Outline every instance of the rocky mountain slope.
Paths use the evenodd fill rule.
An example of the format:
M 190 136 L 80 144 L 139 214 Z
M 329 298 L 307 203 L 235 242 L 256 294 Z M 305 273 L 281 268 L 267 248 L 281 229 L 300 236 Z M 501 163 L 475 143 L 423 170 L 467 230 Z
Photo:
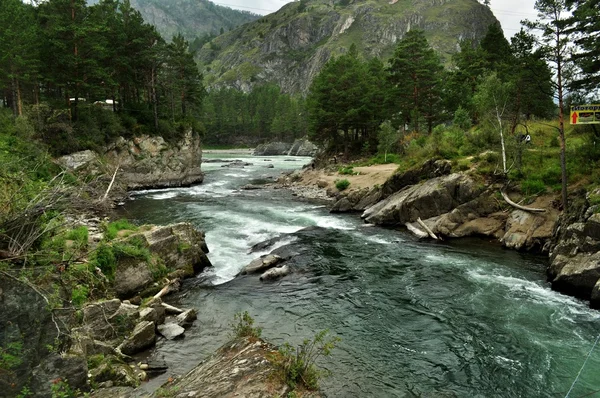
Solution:
M 222 30 L 226 32 L 240 25 L 256 20 L 260 16 L 251 12 L 235 10 L 227 7 L 217 5 L 207 0 L 130 0 L 132 7 L 140 11 L 145 21 L 155 26 L 161 35 L 168 40 L 174 35 L 180 32 L 185 36 L 188 41 L 192 41 L 197 37 L 208 35 L 218 35 Z M 88 0 L 88 4 L 95 4 L 99 0 Z
M 497 21 L 489 8 L 474 0 L 303 0 L 287 4 L 277 12 L 261 18 L 216 38 L 201 49 L 198 54 L 198 60 L 206 66 L 205 74 L 208 84 L 214 86 L 227 86 L 248 90 L 257 82 L 265 81 L 276 82 L 287 92 L 306 92 L 312 80 L 330 57 L 346 52 L 353 42 L 365 57 L 380 57 L 384 59 L 391 55 L 396 43 L 410 29 L 424 29 L 430 44 L 447 62 L 458 49 L 459 41 L 467 39 L 478 40 L 484 36 L 490 24 Z

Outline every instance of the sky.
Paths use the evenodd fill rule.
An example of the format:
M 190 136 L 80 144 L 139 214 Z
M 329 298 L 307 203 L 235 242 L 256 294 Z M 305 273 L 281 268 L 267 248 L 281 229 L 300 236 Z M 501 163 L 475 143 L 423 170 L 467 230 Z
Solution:
M 499 21 L 500 21 L 506 36 L 508 38 L 515 34 L 520 28 L 520 21 L 523 19 L 535 19 L 536 15 L 534 7 L 535 0 L 491 0 L 491 8 Z M 276 11 L 292 0 L 212 0 L 214 3 L 232 8 L 249 11 L 260 14 L 268 14 Z

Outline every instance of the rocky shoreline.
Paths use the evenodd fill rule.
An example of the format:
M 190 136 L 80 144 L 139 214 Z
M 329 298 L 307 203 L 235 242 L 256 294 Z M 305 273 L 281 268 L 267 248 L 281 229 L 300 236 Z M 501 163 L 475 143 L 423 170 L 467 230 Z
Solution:
M 364 173 L 363 178 L 341 175 L 332 170 L 331 166 L 316 170 L 308 168 L 281 176 L 275 185 L 280 188 L 290 189 L 297 196 L 312 199 L 317 198 L 328 202 L 332 213 L 357 212 L 369 224 L 397 227 L 405 227 L 420 239 L 427 238 L 449 239 L 465 237 L 482 237 L 494 240 L 505 248 L 549 255 L 548 279 L 553 289 L 589 301 L 592 308 L 600 308 L 600 261 L 598 255 L 600 248 L 600 205 L 591 206 L 587 192 L 579 191 L 571 195 L 569 208 L 563 213 L 558 209 L 556 197 L 552 195 L 542 195 L 533 198 L 525 198 L 505 181 L 485 181 L 482 177 L 467 171 L 453 172 L 451 162 L 444 160 L 430 160 L 410 170 L 398 172 L 377 173 L 377 167 L 356 168 L 358 175 Z M 335 186 L 335 181 L 345 178 L 351 180 L 350 189 L 340 191 Z M 528 199 L 527 207 L 513 204 Z M 505 192 L 512 205 L 505 201 L 500 192 Z M 536 213 L 528 210 L 529 208 L 539 209 Z

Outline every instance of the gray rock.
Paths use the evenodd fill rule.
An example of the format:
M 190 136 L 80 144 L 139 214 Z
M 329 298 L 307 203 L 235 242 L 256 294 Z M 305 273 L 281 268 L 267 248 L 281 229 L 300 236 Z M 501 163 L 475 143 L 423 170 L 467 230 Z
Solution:
M 142 321 L 135 326 L 135 328 L 129 337 L 119 346 L 119 350 L 126 355 L 132 355 L 142 351 L 153 346 L 156 340 L 155 329 L 155 323 L 150 321 Z
M 253 153 L 254 156 L 276 156 L 287 155 L 292 146 L 292 143 L 276 142 L 272 142 L 267 144 L 263 144 L 256 147 Z
M 175 323 L 166 323 L 168 324 L 158 325 L 158 332 L 163 336 L 169 340 L 175 339 L 179 337 L 183 337 L 185 330 L 184 328 Z
M 51 389 L 52 381 L 57 379 L 68 380 L 68 384 L 73 390 L 78 389 L 86 390 L 89 388 L 87 382 L 87 375 L 88 371 L 86 358 L 82 355 L 62 355 L 54 353 L 44 359 L 38 366 L 34 368 L 32 374 L 29 389 L 36 392 L 36 397 L 47 397 L 52 396 Z
M 147 263 L 134 258 L 127 258 L 125 259 L 120 259 L 118 266 L 115 272 L 115 277 L 113 285 L 115 292 L 119 298 L 125 298 L 134 296 L 153 283 L 153 278 L 151 272 Z
M 274 268 L 272 268 L 262 274 L 259 279 L 263 281 L 273 280 L 281 278 L 289 274 L 291 271 L 290 267 L 286 265 L 283 265 L 285 266 Z
M 117 332 L 115 328 L 109 320 L 117 311 L 120 307 L 121 303 L 119 299 L 114 299 L 88 305 L 83 308 L 83 324 L 88 335 L 94 339 L 104 341 L 113 339 L 117 337 Z
M 281 257 L 276 255 L 267 255 L 262 257 L 261 257 L 254 260 L 244 267 L 241 273 L 242 275 L 262 272 L 266 270 L 275 266 L 285 260 Z
M 110 386 L 122 386 L 137 387 L 138 381 L 134 372 L 130 366 L 113 356 L 106 356 L 103 360 L 96 368 L 90 370 L 91 378 L 95 383 L 101 383 L 110 382 Z
M 407 187 L 365 210 L 362 216 L 368 223 L 387 225 L 403 225 L 409 222 L 415 222 L 417 218 L 428 219 L 451 211 L 458 206 L 471 200 L 478 196 L 481 190 L 470 176 L 460 173 L 444 176 L 425 181 L 423 183 Z
M 187 327 L 193 323 L 193 321 L 197 319 L 197 314 L 195 309 L 189 309 L 180 314 L 176 317 L 176 322 L 179 326 L 183 327 Z
M 256 398 L 272 397 L 276 395 L 286 397 L 290 389 L 280 378 L 271 377 L 275 369 L 273 363 L 267 359 L 278 351 L 275 347 L 260 340 L 245 339 L 232 342 L 221 348 L 212 356 L 182 377 L 171 383 L 163 385 L 163 390 L 176 392 L 178 397 L 197 397 L 210 398 L 233 397 Z M 314 393 L 306 392 L 302 396 L 306 398 L 321 396 L 318 392 Z M 152 397 L 158 398 L 159 394 L 155 392 Z
M 144 308 L 140 310 L 139 315 L 140 321 L 149 321 L 154 322 L 158 324 L 158 316 L 157 312 L 155 308 Z
M 600 278 L 595 285 L 592 290 L 590 302 L 590 307 L 596 309 L 600 309 Z
M 98 154 L 93 151 L 89 150 L 78 152 L 63 156 L 57 159 L 57 163 L 70 170 L 74 170 L 75 171 L 94 162 L 98 160 Z

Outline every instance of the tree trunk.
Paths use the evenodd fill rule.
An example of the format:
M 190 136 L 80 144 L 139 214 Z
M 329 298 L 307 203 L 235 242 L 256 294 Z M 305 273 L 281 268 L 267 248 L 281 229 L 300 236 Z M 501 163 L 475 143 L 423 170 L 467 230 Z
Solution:
M 564 116 L 563 111 L 564 107 L 562 77 L 562 56 L 560 53 L 560 33 L 557 29 L 556 37 L 557 53 L 557 75 L 558 89 L 559 111 L 559 128 L 560 150 L 560 157 L 562 181 L 562 198 L 563 210 L 566 211 L 567 205 L 567 185 L 566 154 L 565 156 L 566 146 L 564 130 Z

